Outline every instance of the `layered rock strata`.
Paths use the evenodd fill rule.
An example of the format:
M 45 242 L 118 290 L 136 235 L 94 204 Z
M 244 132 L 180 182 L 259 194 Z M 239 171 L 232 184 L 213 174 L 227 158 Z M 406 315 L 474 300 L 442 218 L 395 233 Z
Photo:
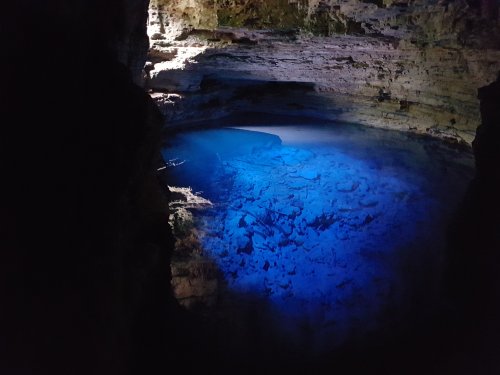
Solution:
M 499 22 L 491 15 L 482 18 L 474 8 L 462 2 L 432 4 L 428 2 L 376 4 L 352 1 L 342 2 L 276 2 L 274 10 L 266 19 L 262 14 L 264 6 L 256 1 L 218 2 L 200 1 L 190 7 L 181 7 L 186 2 L 176 2 L 150 9 L 150 34 L 152 41 L 148 70 L 150 79 L 147 85 L 154 91 L 157 102 L 171 125 L 203 119 L 212 119 L 244 112 L 304 115 L 394 129 L 415 131 L 471 143 L 480 118 L 477 88 L 492 81 L 500 69 L 500 45 L 493 34 L 485 35 L 484 25 L 490 25 L 494 31 Z M 184 98 L 174 97 L 171 93 L 180 94 Z

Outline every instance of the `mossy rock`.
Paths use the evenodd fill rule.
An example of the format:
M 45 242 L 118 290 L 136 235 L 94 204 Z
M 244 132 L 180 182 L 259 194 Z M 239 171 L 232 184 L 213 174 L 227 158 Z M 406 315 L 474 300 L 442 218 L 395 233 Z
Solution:
M 286 0 L 221 0 L 217 2 L 217 13 L 219 26 L 240 27 L 247 27 L 257 29 L 286 29 L 302 27 L 307 14 L 307 1 L 303 0 L 296 3 L 290 3 Z

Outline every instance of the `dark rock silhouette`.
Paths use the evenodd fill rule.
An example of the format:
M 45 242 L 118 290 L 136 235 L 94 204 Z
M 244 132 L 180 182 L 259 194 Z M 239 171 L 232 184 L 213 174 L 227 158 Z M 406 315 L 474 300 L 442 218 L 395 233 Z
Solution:
M 450 240 L 449 251 L 450 263 L 449 286 L 455 299 L 462 303 L 467 312 L 477 319 L 493 318 L 500 306 L 500 287 L 498 273 L 500 262 L 500 170 L 499 166 L 500 156 L 500 75 L 496 81 L 478 90 L 478 95 L 481 102 L 481 110 L 482 124 L 478 128 L 473 147 L 476 164 L 476 176 L 471 185 L 462 205 L 450 230 Z
M 104 3 L 99 1 L 45 2 L 30 1 L 6 5 L 2 12 L 2 85 L 0 106 L 2 115 L 2 173 L 0 273 L 1 277 L 0 314 L 2 337 L 0 348 L 0 373 L 7 374 L 62 373 L 71 374 L 116 374 L 162 366 L 164 361 L 181 353 L 182 341 L 189 329 L 175 332 L 182 325 L 176 303 L 170 293 L 169 259 L 172 240 L 169 230 L 166 200 L 155 175 L 162 120 L 157 108 L 144 91 L 133 83 L 133 78 L 142 70 L 148 45 L 146 33 L 147 0 L 127 1 L 116 0 Z

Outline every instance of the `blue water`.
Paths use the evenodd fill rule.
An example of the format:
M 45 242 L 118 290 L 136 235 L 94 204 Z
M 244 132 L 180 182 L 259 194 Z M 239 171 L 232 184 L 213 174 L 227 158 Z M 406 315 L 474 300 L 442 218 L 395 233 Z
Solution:
M 172 185 L 189 187 L 214 203 L 213 208 L 193 211 L 204 254 L 215 261 L 221 272 L 221 300 L 243 296 L 255 299 L 266 305 L 261 322 L 299 347 L 306 342 L 309 350 L 321 350 L 376 333 L 403 320 L 418 304 L 423 310 L 432 309 L 440 300 L 440 283 L 445 263 L 446 228 L 473 175 L 473 160 L 470 153 L 456 150 L 436 141 L 390 131 L 347 125 L 307 125 L 298 126 L 229 128 L 186 132 L 171 138 L 162 151 L 165 161 L 176 159 L 185 163 L 169 170 Z

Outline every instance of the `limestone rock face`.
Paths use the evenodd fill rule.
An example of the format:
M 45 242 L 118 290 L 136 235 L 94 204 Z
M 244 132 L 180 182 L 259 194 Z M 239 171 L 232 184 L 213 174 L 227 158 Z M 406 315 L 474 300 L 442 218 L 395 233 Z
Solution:
M 386 0 L 226 0 L 153 0 L 150 7 L 150 23 L 156 25 L 158 34 L 165 33 L 175 25 L 187 28 L 198 28 L 213 29 L 217 27 L 227 27 L 259 29 L 279 29 L 300 28 L 318 35 L 328 36 L 336 33 L 385 35 L 409 39 L 418 39 L 424 42 L 457 38 L 467 39 L 472 35 L 487 30 L 490 36 L 485 42 L 498 44 L 499 38 L 494 36 L 493 30 L 498 27 L 498 8 L 493 1 L 486 1 L 476 5 L 473 1 L 458 0 L 454 1 L 404 0 L 400 1 Z
M 279 114 L 306 115 L 396 129 L 416 131 L 471 143 L 480 118 L 477 89 L 494 80 L 500 68 L 500 33 L 492 32 L 499 29 L 497 9 L 492 5 L 492 11 L 485 15 L 481 7 L 460 0 L 452 2 L 408 1 L 399 2 L 325 1 L 261 1 L 257 0 L 209 1 L 179 1 L 163 2 L 159 0 L 150 7 L 150 36 L 152 40 L 148 85 L 153 91 L 166 93 L 155 96 L 170 125 L 202 119 L 212 119 L 242 112 L 263 112 Z M 184 99 L 173 102 L 166 98 L 179 93 Z M 165 59 L 156 59 L 161 54 L 167 55 Z
M 202 29 L 213 28 L 218 25 L 217 19 L 216 4 L 215 0 L 151 0 L 149 11 L 149 21 L 150 35 L 154 39 L 166 39 L 179 36 L 176 34 L 184 28 L 193 28 Z

